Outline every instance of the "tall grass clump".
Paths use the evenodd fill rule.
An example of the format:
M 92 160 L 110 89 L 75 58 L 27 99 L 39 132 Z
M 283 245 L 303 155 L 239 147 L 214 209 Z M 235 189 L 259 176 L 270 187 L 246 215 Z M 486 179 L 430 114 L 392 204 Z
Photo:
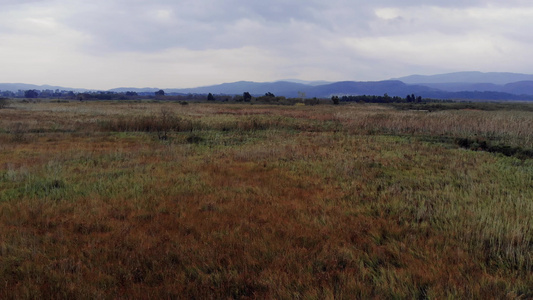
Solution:
M 121 131 L 125 132 L 129 131 L 136 132 L 167 132 L 171 130 L 176 131 L 193 131 L 192 122 L 176 116 L 166 111 L 162 111 L 160 114 L 132 116 L 122 116 L 112 120 L 105 120 L 100 123 L 100 129 L 108 131 Z
M 10 102 L 8 98 L 1 98 L 0 96 L 0 109 L 3 109 L 9 106 Z
M 434 136 L 446 136 L 454 138 L 480 138 L 512 146 L 519 146 L 533 150 L 533 116 L 532 112 L 512 111 L 468 111 L 470 110 L 429 112 L 423 111 L 397 111 L 391 108 L 380 108 L 375 110 L 371 107 L 359 109 L 355 107 L 336 114 L 336 118 L 349 130 L 356 133 L 398 134 L 403 135 Z

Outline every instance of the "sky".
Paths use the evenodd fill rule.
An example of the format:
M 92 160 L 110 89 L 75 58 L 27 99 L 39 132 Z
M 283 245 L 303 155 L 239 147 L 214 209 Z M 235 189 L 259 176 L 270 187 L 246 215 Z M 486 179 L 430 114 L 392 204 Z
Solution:
M 337 81 L 343 80 L 366 81 L 382 80 L 415 74 L 435 74 L 462 71 L 533 73 L 533 60 L 529 59 L 533 49 L 533 0 L 404 0 L 320 0 L 149 0 L 0 0 L 0 82 L 56 85 L 75 88 L 104 89 L 127 87 L 185 88 L 245 80 L 262 82 L 290 79 Z

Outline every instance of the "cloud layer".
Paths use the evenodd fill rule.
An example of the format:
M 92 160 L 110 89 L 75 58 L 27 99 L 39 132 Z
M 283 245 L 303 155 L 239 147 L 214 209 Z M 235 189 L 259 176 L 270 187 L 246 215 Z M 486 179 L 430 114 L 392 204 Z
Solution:
M 533 66 L 526 58 L 533 46 L 533 38 L 527 31 L 533 21 L 533 5 L 525 1 L 427 1 L 366 1 L 352 0 L 308 1 L 184 0 L 179 1 L 111 0 L 78 1 L 64 0 L 0 0 L 0 66 L 0 82 L 19 82 L 105 89 L 121 86 L 189 87 L 241 80 L 269 81 L 287 78 L 338 80 L 377 80 L 417 73 L 435 73 L 468 70 L 521 72 L 530 74 Z

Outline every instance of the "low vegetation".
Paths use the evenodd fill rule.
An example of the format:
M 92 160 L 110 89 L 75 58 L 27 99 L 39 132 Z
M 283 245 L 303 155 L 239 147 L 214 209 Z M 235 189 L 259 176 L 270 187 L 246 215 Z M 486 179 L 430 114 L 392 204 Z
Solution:
M 508 105 L 496 109 L 460 108 L 444 103 L 444 109 L 427 109 L 421 104 L 407 108 L 373 104 L 305 105 L 286 106 L 239 104 L 161 102 L 29 102 L 13 101 L 9 108 L 0 111 L 0 299 L 204 298 L 268 298 L 413 299 L 475 298 L 524 299 L 533 297 L 533 159 L 533 116 L 530 104 Z
M 0 109 L 6 108 L 9 104 L 9 100 L 8 98 L 4 98 L 0 97 Z

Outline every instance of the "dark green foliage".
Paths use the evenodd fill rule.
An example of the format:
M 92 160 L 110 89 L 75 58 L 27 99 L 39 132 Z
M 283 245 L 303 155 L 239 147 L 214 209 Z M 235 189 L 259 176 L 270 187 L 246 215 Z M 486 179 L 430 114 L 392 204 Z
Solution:
M 252 97 L 250 93 L 248 92 L 244 92 L 243 95 L 243 100 L 246 102 L 250 102 L 252 99 Z
M 420 96 L 417 97 L 413 94 L 409 95 L 407 95 L 406 98 L 406 102 L 410 103 L 411 102 L 419 103 L 422 102 L 422 97 Z
M 274 103 L 275 104 L 284 104 L 284 103 L 286 99 L 284 96 L 278 96 L 276 97 L 273 93 L 269 92 L 268 92 L 263 96 L 255 98 L 256 101 L 261 103 L 270 104 Z
M 6 108 L 9 104 L 9 99 L 5 98 L 0 98 L 0 109 Z
M 0 96 L 3 97 L 13 98 L 17 95 L 14 92 L 10 91 L 0 91 Z
M 210 101 L 215 101 L 215 98 L 212 93 L 209 93 L 207 97 L 207 100 Z
M 475 139 L 463 138 L 459 138 L 455 141 L 460 147 L 476 151 L 486 151 L 492 153 L 500 153 L 506 156 L 514 156 L 522 159 L 533 158 L 533 149 L 524 149 L 520 147 L 514 147 L 507 145 L 501 144 L 492 145 L 485 140 L 477 138 Z
M 403 98 L 396 96 L 392 97 L 386 94 L 382 96 L 369 95 L 349 96 L 342 96 L 339 101 L 346 102 L 352 102 L 373 103 L 396 103 L 407 102 L 407 100 Z M 411 98 L 411 96 L 408 97 Z
M 304 102 L 305 105 L 309 105 L 311 106 L 318 105 L 320 102 L 320 100 L 316 98 L 312 98 L 314 99 L 305 99 Z
M 24 96 L 27 98 L 37 98 L 39 95 L 38 91 L 33 89 L 32 90 L 28 90 L 24 92 Z
M 205 140 L 201 137 L 197 135 L 191 135 L 186 138 L 186 142 L 190 144 L 198 144 L 204 141 Z
M 170 132 L 168 131 L 183 132 L 192 131 L 197 124 L 193 123 L 192 121 L 171 115 L 162 114 L 158 115 L 127 117 L 120 117 L 113 120 L 105 121 L 99 123 L 100 130 L 110 131 L 125 132 L 131 131 L 132 132 Z

